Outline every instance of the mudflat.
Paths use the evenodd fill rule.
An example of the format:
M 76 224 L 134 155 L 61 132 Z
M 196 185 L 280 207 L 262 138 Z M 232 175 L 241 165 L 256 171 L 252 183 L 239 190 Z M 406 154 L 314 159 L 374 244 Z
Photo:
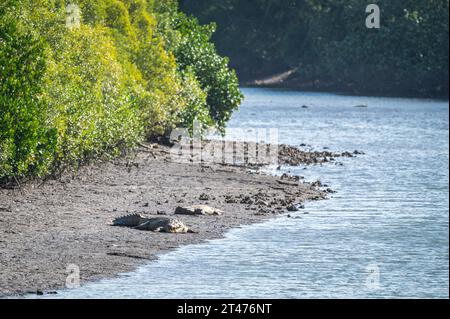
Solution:
M 307 183 L 287 176 L 277 177 L 263 174 L 254 168 L 215 164 L 195 164 L 174 162 L 165 147 L 156 145 L 135 150 L 132 154 L 121 158 L 82 167 L 76 175 L 67 174 L 56 180 L 33 181 L 16 188 L 0 188 L 0 296 L 41 292 L 45 293 L 65 287 L 68 265 L 76 265 L 80 270 L 81 284 L 131 271 L 141 264 L 156 259 L 159 254 L 183 245 L 198 243 L 210 239 L 219 238 L 230 228 L 258 222 L 294 210 L 304 202 L 325 199 L 329 190 L 323 190 L 318 183 Z M 111 226 L 112 219 L 135 212 L 145 217 L 165 217 L 177 219 L 192 229 L 195 233 L 177 234 L 155 232 Z M 205 205 L 224 212 L 220 215 L 175 215 L 176 208 Z M 323 163 L 323 158 L 334 154 L 300 152 L 293 150 L 292 154 L 308 162 Z M 285 146 L 279 152 L 288 162 L 292 160 Z

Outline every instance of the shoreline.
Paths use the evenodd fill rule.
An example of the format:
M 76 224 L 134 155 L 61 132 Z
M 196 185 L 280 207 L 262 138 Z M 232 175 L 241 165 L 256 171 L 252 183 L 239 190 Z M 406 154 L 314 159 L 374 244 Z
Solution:
M 401 93 L 379 92 L 362 91 L 360 92 L 351 91 L 347 91 L 343 89 L 336 89 L 325 87 L 314 87 L 306 86 L 286 85 L 283 84 L 279 85 L 258 85 L 250 83 L 243 83 L 240 87 L 244 89 L 246 88 L 251 89 L 264 89 L 286 91 L 290 92 L 321 93 L 329 93 L 341 96 L 364 97 L 392 98 L 397 99 L 411 99 L 432 100 L 445 102 L 449 102 L 449 96 L 447 93 L 441 94 L 418 94 L 410 93 L 412 94 Z
M 287 176 L 279 177 L 263 174 L 246 166 L 225 166 L 218 164 L 204 165 L 172 162 L 166 147 L 154 144 L 151 148 L 142 147 L 127 157 L 82 167 L 76 176 L 64 175 L 61 179 L 48 181 L 43 184 L 31 182 L 18 189 L 0 189 L 0 297 L 19 296 L 30 293 L 37 294 L 50 293 L 65 288 L 68 265 L 76 265 L 80 270 L 81 284 L 92 281 L 113 277 L 121 273 L 132 271 L 146 262 L 157 260 L 157 256 L 184 245 L 200 243 L 211 239 L 222 238 L 225 232 L 232 228 L 260 222 L 279 215 L 288 213 L 296 204 L 325 199 L 332 190 L 322 188 L 320 182 L 306 183 L 302 180 Z M 195 234 L 165 234 L 109 226 L 114 218 L 130 213 L 138 213 L 146 217 L 160 216 L 178 219 L 194 230 Z M 280 161 L 285 164 L 308 165 L 329 162 L 328 156 L 353 156 L 349 153 L 305 152 L 284 145 L 280 151 Z M 175 208 L 200 204 L 210 206 L 224 211 L 223 216 L 174 216 Z

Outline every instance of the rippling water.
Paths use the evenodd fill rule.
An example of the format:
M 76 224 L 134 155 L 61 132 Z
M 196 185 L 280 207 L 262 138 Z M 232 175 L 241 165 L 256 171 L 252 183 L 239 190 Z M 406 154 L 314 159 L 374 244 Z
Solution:
M 79 289 L 60 292 L 56 297 L 63 298 L 327 298 L 414 298 L 418 297 L 449 298 L 449 143 L 449 103 L 429 100 L 359 97 L 254 89 L 245 89 L 246 100 L 240 111 L 234 114 L 230 126 L 243 128 L 276 127 L 280 129 L 280 142 L 294 145 L 311 144 L 311 148 L 318 150 L 328 147 L 333 151 L 363 150 L 366 155 L 344 160 L 344 166 L 329 165 L 306 168 L 284 168 L 280 173 L 289 171 L 312 180 L 320 179 L 339 192 L 328 200 L 308 204 L 306 210 L 295 215 L 290 219 L 284 216 L 259 224 L 232 230 L 222 239 L 184 247 L 161 256 L 160 260 L 114 279 L 88 284 Z M 354 105 L 368 104 L 368 108 L 355 108 Z

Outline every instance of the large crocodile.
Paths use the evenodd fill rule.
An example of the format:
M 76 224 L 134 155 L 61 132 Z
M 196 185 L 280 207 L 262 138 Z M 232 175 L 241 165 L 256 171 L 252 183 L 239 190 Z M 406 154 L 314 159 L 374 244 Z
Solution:
M 139 230 L 148 231 L 160 232 L 167 233 L 196 233 L 189 229 L 185 224 L 178 220 L 174 219 L 161 217 L 151 218 L 142 217 L 141 215 L 137 214 L 133 214 L 131 215 L 124 216 L 116 219 L 112 222 L 112 226 L 127 227 Z

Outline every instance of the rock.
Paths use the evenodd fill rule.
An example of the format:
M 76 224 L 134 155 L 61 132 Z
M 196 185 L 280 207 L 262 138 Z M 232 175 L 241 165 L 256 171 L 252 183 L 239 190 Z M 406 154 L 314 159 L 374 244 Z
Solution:
M 304 204 L 300 203 L 298 204 L 293 204 L 287 207 L 287 210 L 291 212 L 296 212 L 300 210 L 305 208 Z
M 263 212 L 258 212 L 253 214 L 255 215 L 253 216 L 266 216 L 267 214 Z
M 313 187 L 322 187 L 322 184 L 320 180 L 317 181 L 311 184 Z
M 207 194 L 204 193 L 200 195 L 199 200 L 206 201 L 210 200 L 210 196 Z
M 233 196 L 229 195 L 225 196 L 225 203 L 230 204 L 234 204 L 238 202 Z
M 354 155 L 348 152 L 343 152 L 341 155 L 341 157 L 347 157 L 351 158 L 355 156 Z
M 176 208 L 175 213 L 177 215 L 201 215 L 208 216 L 217 215 L 215 216 L 223 215 L 224 211 L 205 205 L 193 205 L 195 206 L 186 207 L 182 207 L 180 206 Z
M 299 176 L 292 176 L 286 173 L 281 176 L 281 180 L 287 180 L 297 182 L 301 179 L 300 178 Z
M 250 205 L 254 204 L 254 201 L 249 197 L 251 196 L 245 196 L 241 201 L 240 203 L 242 204 L 246 204 Z
M 263 206 L 269 206 L 269 203 L 263 200 L 258 200 L 256 203 L 256 205 Z

